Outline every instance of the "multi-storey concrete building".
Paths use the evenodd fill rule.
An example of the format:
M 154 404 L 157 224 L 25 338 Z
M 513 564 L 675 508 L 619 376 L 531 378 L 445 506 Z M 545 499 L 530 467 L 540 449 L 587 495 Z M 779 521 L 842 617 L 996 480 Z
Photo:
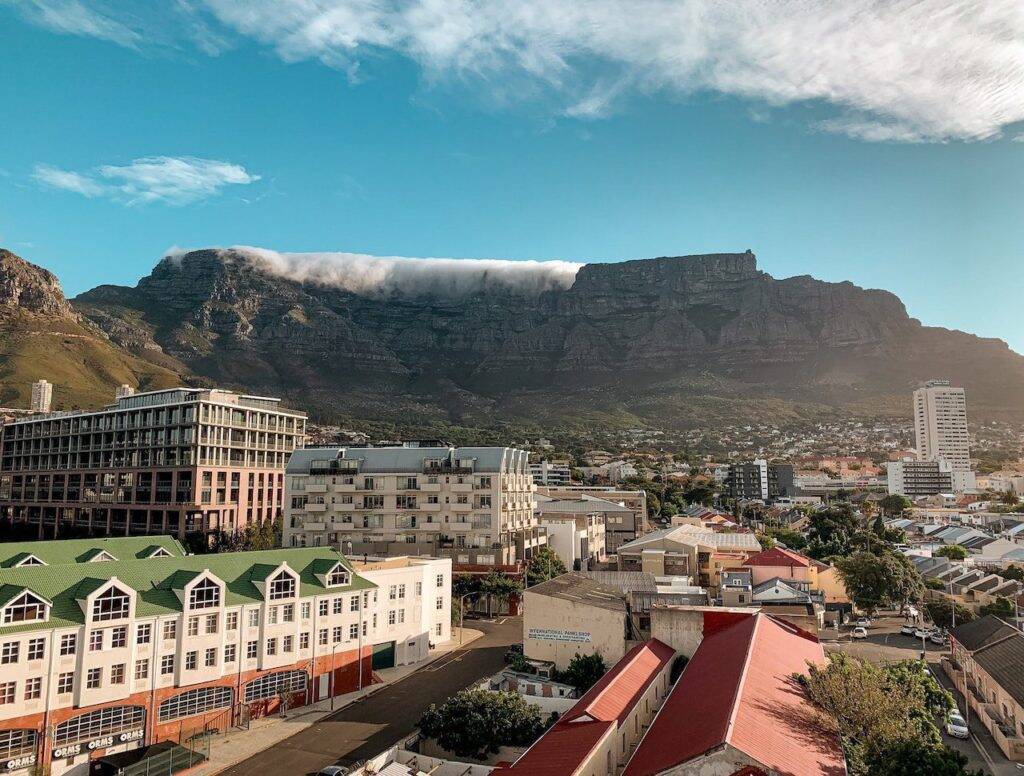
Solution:
M 786 464 L 772 464 L 763 459 L 757 459 L 749 463 L 731 464 L 724 482 L 726 492 L 731 498 L 769 501 L 779 497 L 795 495 L 793 466 Z
M 181 557 L 174 542 L 148 557 L 139 557 L 138 539 L 100 539 L 87 561 L 79 560 L 78 549 L 30 547 L 33 555 L 53 561 L 0 569 L 0 767 L 19 774 L 37 764 L 50 767 L 53 775 L 87 773 L 92 759 L 170 739 L 186 741 L 213 728 L 223 729 L 244 719 L 354 691 L 373 681 L 372 671 L 423 658 L 429 645 L 449 640 L 451 564 L 437 560 L 396 564 L 392 569 L 365 565 L 366 577 L 329 547 Z
M 44 379 L 32 383 L 31 392 L 31 401 L 30 406 L 32 411 L 38 413 L 45 413 L 50 411 L 52 399 L 52 384 Z
M 944 460 L 926 461 L 917 461 L 909 460 L 890 462 L 887 468 L 887 487 L 889 493 L 914 498 L 942 493 L 950 493 L 954 491 L 953 472 L 950 463 Z
M 223 390 L 180 388 L 121 396 L 113 404 L 96 411 L 61 412 L 15 419 L 3 426 L 0 456 L 0 509 L 5 517 L 38 525 L 41 536 L 64 535 L 63 526 L 114 535 L 170 533 L 182 537 L 191 532 L 230 530 L 281 515 L 284 467 L 291 452 L 303 443 L 306 415 L 279 407 L 279 399 L 241 395 Z
M 304 449 L 295 453 L 287 466 L 284 541 L 285 546 L 331 545 L 355 556 L 366 553 L 374 556 L 422 555 L 450 557 L 457 567 L 514 567 L 529 559 L 545 538 L 534 516 L 534 494 L 525 451 L 509 448 L 394 447 Z
M 543 461 L 529 463 L 530 471 L 534 484 L 541 486 L 549 486 L 556 487 L 569 485 L 571 481 L 571 467 L 569 461 Z
M 970 451 L 965 392 L 962 387 L 953 387 L 947 380 L 932 380 L 915 390 L 913 396 L 915 420 L 915 435 L 918 457 L 922 461 L 944 460 L 950 463 L 954 471 L 970 471 Z
M 610 487 L 592 486 L 566 486 L 562 487 L 537 487 L 538 498 L 544 496 L 554 499 L 556 503 L 544 504 L 545 510 L 557 511 L 564 510 L 564 506 L 560 507 L 557 502 L 564 501 L 590 501 L 586 511 L 595 511 L 604 514 L 606 534 L 605 540 L 607 554 L 615 553 L 620 545 L 634 540 L 649 530 L 646 495 L 644 490 L 623 490 Z

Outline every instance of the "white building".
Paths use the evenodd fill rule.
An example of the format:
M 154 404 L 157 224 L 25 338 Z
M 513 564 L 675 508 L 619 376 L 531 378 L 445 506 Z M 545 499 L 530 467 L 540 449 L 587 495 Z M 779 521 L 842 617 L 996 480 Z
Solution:
M 31 389 L 31 403 L 30 407 L 33 412 L 42 413 L 46 413 L 50 411 L 52 399 L 52 392 L 53 386 L 45 378 L 33 383 Z
M 900 495 L 913 499 L 918 497 L 935 495 L 953 491 L 953 471 L 950 463 L 944 460 L 926 461 L 905 460 L 890 462 L 887 467 L 887 486 L 889 494 Z
M 970 471 L 970 452 L 965 392 L 962 387 L 954 387 L 946 380 L 932 380 L 913 392 L 916 447 L 919 460 L 926 461 L 946 460 L 950 463 L 954 471 Z
M 529 559 L 545 539 L 534 514 L 534 490 L 524 450 L 497 447 L 398 447 L 370 448 L 311 448 L 294 452 L 286 469 L 285 514 L 283 541 L 286 546 L 334 546 L 349 555 L 449 557 L 458 566 L 515 566 Z
M 606 533 L 604 517 L 601 513 L 596 511 L 587 513 L 561 513 L 540 512 L 538 516 L 539 525 L 547 531 L 547 544 L 563 562 L 568 570 L 587 571 L 606 559 L 605 537 Z
M 569 485 L 571 481 L 571 468 L 568 462 L 562 461 L 539 461 L 529 465 L 534 484 L 541 486 L 547 486 L 556 487 Z

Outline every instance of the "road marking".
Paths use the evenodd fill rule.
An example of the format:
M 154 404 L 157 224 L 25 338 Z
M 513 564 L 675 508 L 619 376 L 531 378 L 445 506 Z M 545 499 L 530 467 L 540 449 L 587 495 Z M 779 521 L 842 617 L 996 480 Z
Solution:
M 994 762 L 988 754 L 987 751 L 977 736 L 972 731 L 971 738 L 979 752 L 988 766 L 991 773 L 995 774 L 996 772 Z

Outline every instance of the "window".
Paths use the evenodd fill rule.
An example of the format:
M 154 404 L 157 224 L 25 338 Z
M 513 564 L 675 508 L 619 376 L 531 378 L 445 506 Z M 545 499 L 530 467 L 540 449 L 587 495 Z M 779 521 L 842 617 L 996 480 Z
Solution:
M 337 615 L 343 613 L 343 606 L 344 600 L 342 597 L 338 597 L 333 600 L 333 614 Z
M 27 700 L 33 700 L 41 698 L 41 683 L 42 681 L 40 677 L 34 677 L 26 680 L 25 684 L 24 699 Z
M 277 638 L 269 638 L 266 642 L 266 656 L 273 656 L 277 654 Z
M 295 579 L 288 571 L 283 571 L 270 581 L 269 596 L 269 600 L 280 600 L 294 597 L 296 592 L 296 584 Z
M 19 659 L 20 649 L 20 642 L 5 642 L 0 649 L 0 664 L 8 664 L 17 663 Z
M 318 610 L 319 616 L 328 616 L 328 611 L 329 603 L 327 599 L 321 599 L 318 604 Z
M 197 651 L 188 651 L 185 656 L 185 670 L 195 670 L 197 667 Z
M 357 612 L 359 609 L 359 595 L 355 595 L 351 597 L 349 604 L 349 608 L 350 612 Z
M 300 637 L 299 646 L 300 650 L 305 650 L 309 648 L 310 644 L 310 635 L 307 631 L 299 635 Z
M 122 626 L 111 629 L 111 648 L 122 648 L 126 646 L 127 642 L 127 626 Z
M 308 619 L 311 615 L 311 606 L 310 602 L 303 602 L 301 605 L 301 619 Z
M 143 706 L 119 706 L 105 708 L 80 715 L 56 726 L 53 743 L 56 747 L 94 739 L 135 729 L 143 729 L 145 720 L 145 711 Z
M 140 660 L 136 660 L 135 665 L 134 677 L 135 681 L 148 679 L 149 673 L 149 662 L 145 658 Z
M 77 643 L 77 634 L 65 634 L 61 636 L 60 647 L 60 655 L 63 656 L 73 655 L 76 653 Z
M 443 632 L 443 627 L 442 623 L 437 623 L 435 627 L 435 635 L 439 637 L 442 636 Z
M 253 609 L 248 612 L 248 627 L 258 627 L 260 623 L 260 615 L 259 610 Z
M 350 584 L 350 576 L 347 570 L 339 565 L 328 574 L 327 583 L 328 587 L 342 586 Z
M 278 623 L 279 607 L 277 606 L 270 606 L 268 612 L 268 624 L 273 625 Z
M 294 640 L 292 635 L 287 635 L 282 638 L 282 652 L 288 653 L 293 652 Z
M 352 623 L 349 627 L 349 639 L 354 639 L 358 638 L 358 623 Z
M 341 626 L 335 626 L 332 630 L 332 639 L 333 643 L 340 643 L 342 640 L 342 635 L 343 631 Z
M 444 601 L 443 597 L 436 597 L 436 610 L 441 611 L 444 607 Z
M 172 620 L 163 622 L 163 640 L 172 640 L 176 639 L 176 621 Z
M 226 614 L 226 630 L 233 631 L 238 629 L 239 617 L 239 613 L 235 611 Z
M 57 684 L 57 693 L 60 695 L 73 693 L 74 684 L 74 672 L 66 672 L 59 674 Z
M 390 585 L 389 588 L 389 600 L 397 600 L 397 585 Z
M 47 620 L 47 605 L 43 600 L 27 592 L 11 601 L 3 610 L 3 624 Z
M 423 586 L 421 581 L 417 581 L 415 584 L 415 595 L 418 597 L 422 595 L 422 588 Z
M 102 678 L 102 668 L 92 668 L 87 670 L 86 685 L 86 689 L 96 689 L 101 686 Z
M 445 586 L 444 585 L 444 575 L 442 574 L 438 574 L 436 578 L 436 586 L 441 587 Z
M 401 583 L 398 587 L 398 600 L 404 600 L 406 596 L 406 585 Z
M 95 630 L 90 632 L 89 651 L 100 651 L 103 649 L 104 633 L 102 630 Z
M 212 667 L 216 666 L 217 648 L 207 648 L 205 652 L 205 660 L 204 662 L 206 667 Z
M 282 621 L 287 623 L 294 622 L 294 604 L 287 604 L 282 607 Z
M 123 684 L 125 680 L 125 664 L 116 664 L 111 667 L 111 678 L 110 680 L 112 685 L 116 685 Z
M 237 655 L 236 645 L 232 644 L 224 646 L 224 663 L 232 663 L 236 661 Z
M 329 642 L 329 633 L 328 629 L 324 628 L 319 631 L 318 638 L 318 644 L 325 647 Z
M 161 675 L 166 675 L 173 674 L 174 670 L 174 655 L 166 655 L 161 657 Z
M 215 582 L 207 577 L 203 577 L 191 590 L 189 594 L 189 609 L 203 609 L 216 607 L 220 605 L 220 586 Z
M 35 752 L 37 745 L 37 734 L 35 730 L 23 729 L 19 730 L 6 730 L 0 731 L 0 760 L 5 760 L 17 758 L 23 755 L 30 755 Z
M 187 636 L 192 637 L 197 636 L 199 632 L 199 616 L 190 616 L 187 621 Z
M 264 675 L 248 683 L 245 688 L 245 702 L 251 702 L 262 699 L 279 697 L 284 694 L 306 692 L 308 674 L 301 670 L 293 670 Z
M 0 705 L 9 704 L 13 704 L 15 701 L 16 689 L 16 682 L 4 682 L 0 683 Z
M 208 687 L 185 691 L 162 702 L 158 708 L 158 721 L 162 723 L 203 713 L 220 708 L 227 708 L 231 706 L 233 694 L 231 687 Z
M 136 643 L 141 645 L 150 643 L 151 639 L 152 628 L 151 624 L 141 624 L 137 626 L 136 633 Z
M 258 654 L 258 641 L 247 641 L 246 656 L 247 659 L 253 659 L 257 658 Z
M 396 625 L 396 610 L 389 610 L 388 615 L 388 625 Z
M 94 621 L 107 621 L 125 618 L 129 616 L 130 608 L 130 597 L 123 591 L 115 587 L 111 587 L 99 595 L 94 601 L 92 609 L 92 617 Z
M 205 629 L 206 634 L 213 634 L 218 632 L 219 617 L 215 614 L 206 616 Z

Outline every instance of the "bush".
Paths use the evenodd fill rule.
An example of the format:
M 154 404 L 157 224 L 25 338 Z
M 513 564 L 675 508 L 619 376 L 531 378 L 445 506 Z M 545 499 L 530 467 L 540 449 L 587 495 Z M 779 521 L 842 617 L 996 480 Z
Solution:
M 425 736 L 435 739 L 441 747 L 459 756 L 482 760 L 490 754 L 496 754 L 502 746 L 526 746 L 532 743 L 545 729 L 538 706 L 529 704 L 517 694 L 476 689 L 464 690 L 449 698 L 440 707 L 433 703 L 420 719 L 419 728 Z
M 607 668 L 600 653 L 593 653 L 589 655 L 582 655 L 577 652 L 565 671 L 555 672 L 556 680 L 573 686 L 581 696 L 584 693 L 598 681 L 605 673 Z

